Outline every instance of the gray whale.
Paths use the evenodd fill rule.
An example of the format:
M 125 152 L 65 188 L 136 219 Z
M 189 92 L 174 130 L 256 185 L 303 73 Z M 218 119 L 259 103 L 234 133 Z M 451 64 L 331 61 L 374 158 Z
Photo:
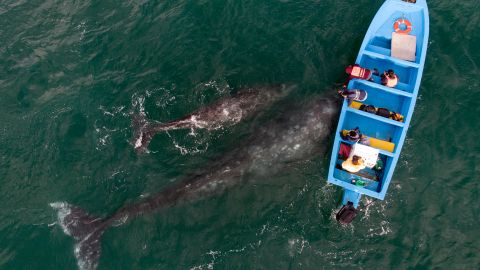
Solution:
M 97 267 L 101 251 L 101 236 L 105 230 L 113 225 L 123 224 L 138 216 L 169 207 L 181 202 L 191 201 L 222 192 L 231 187 L 248 181 L 252 175 L 270 173 L 288 162 L 304 160 L 325 152 L 325 147 L 334 127 L 334 119 L 338 119 L 339 103 L 331 99 L 317 97 L 311 99 L 305 104 L 283 115 L 279 118 L 263 126 L 241 145 L 222 157 L 206 168 L 205 173 L 198 174 L 177 182 L 157 193 L 131 204 L 126 205 L 111 215 L 103 218 L 90 215 L 82 209 L 64 202 L 57 202 L 49 204 L 58 211 L 58 221 L 66 234 L 74 238 L 76 243 L 74 250 L 80 269 L 93 269 Z
M 259 112 L 290 93 L 296 87 L 283 85 L 275 85 L 273 86 L 252 87 L 239 90 L 235 95 L 223 98 L 184 117 L 166 123 L 162 123 L 154 121 L 147 121 L 144 113 L 134 115 L 132 119 L 134 130 L 134 135 L 133 144 L 137 152 L 145 152 L 154 135 L 160 132 L 179 129 L 203 129 L 212 130 L 233 125 Z

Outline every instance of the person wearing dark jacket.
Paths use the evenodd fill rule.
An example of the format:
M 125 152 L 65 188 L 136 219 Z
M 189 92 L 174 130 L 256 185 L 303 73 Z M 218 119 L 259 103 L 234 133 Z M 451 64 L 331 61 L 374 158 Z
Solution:
M 366 100 L 368 96 L 367 92 L 365 90 L 357 89 L 351 89 L 343 88 L 337 91 L 343 97 L 349 100 L 350 101 L 354 100 L 355 101 L 359 101 L 361 102 Z

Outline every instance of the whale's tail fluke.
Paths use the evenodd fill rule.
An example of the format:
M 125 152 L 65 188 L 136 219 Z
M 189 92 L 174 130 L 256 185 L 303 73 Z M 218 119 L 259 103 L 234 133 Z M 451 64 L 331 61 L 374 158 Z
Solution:
M 143 112 L 139 114 L 135 114 L 132 116 L 133 136 L 133 142 L 135 150 L 140 153 L 147 151 L 147 148 L 155 133 L 150 130 L 151 123 L 149 123 L 145 116 Z
M 101 252 L 100 238 L 107 225 L 104 219 L 93 217 L 80 208 L 68 204 L 63 202 L 56 202 L 49 205 L 58 211 L 58 223 L 66 234 L 73 237 L 76 241 L 74 249 L 74 253 L 80 269 L 83 270 L 91 270 L 96 269 Z

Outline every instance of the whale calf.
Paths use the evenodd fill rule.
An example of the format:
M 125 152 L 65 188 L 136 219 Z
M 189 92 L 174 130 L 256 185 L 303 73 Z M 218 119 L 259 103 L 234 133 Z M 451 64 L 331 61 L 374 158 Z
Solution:
M 105 230 L 113 225 L 122 224 L 140 215 L 172 206 L 180 202 L 192 201 L 221 192 L 233 186 L 246 182 L 254 175 L 269 173 L 273 173 L 289 162 L 307 159 L 326 151 L 325 145 L 333 130 L 334 122 L 338 115 L 339 109 L 339 103 L 331 99 L 318 97 L 311 99 L 294 110 L 284 114 L 279 118 L 260 127 L 257 132 L 247 139 L 241 145 L 222 157 L 206 168 L 204 173 L 200 173 L 177 182 L 157 193 L 132 204 L 128 204 L 109 216 L 104 218 L 96 217 L 89 214 L 82 209 L 64 202 L 57 202 L 49 204 L 58 211 L 58 222 L 66 234 L 73 237 L 76 242 L 74 250 L 80 269 L 96 269 L 101 251 L 101 236 Z
M 133 116 L 132 120 L 134 131 L 134 148 L 139 152 L 143 152 L 147 150 L 148 145 L 155 134 L 164 131 L 179 129 L 205 129 L 212 130 L 233 125 L 257 113 L 290 93 L 296 87 L 284 85 L 276 85 L 274 86 L 252 87 L 239 90 L 235 95 L 223 98 L 184 117 L 166 123 L 162 123 L 154 121 L 147 121 L 144 112 Z

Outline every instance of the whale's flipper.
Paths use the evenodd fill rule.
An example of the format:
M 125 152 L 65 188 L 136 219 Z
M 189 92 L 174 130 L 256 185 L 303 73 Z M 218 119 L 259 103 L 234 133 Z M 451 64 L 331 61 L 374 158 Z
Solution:
M 51 207 L 58 210 L 58 221 L 62 228 L 66 234 L 73 237 L 76 241 L 74 249 L 74 253 L 77 259 L 80 270 L 91 270 L 96 269 L 101 252 L 100 238 L 106 228 L 104 219 L 92 217 L 83 210 L 77 207 L 61 202 L 50 203 Z

